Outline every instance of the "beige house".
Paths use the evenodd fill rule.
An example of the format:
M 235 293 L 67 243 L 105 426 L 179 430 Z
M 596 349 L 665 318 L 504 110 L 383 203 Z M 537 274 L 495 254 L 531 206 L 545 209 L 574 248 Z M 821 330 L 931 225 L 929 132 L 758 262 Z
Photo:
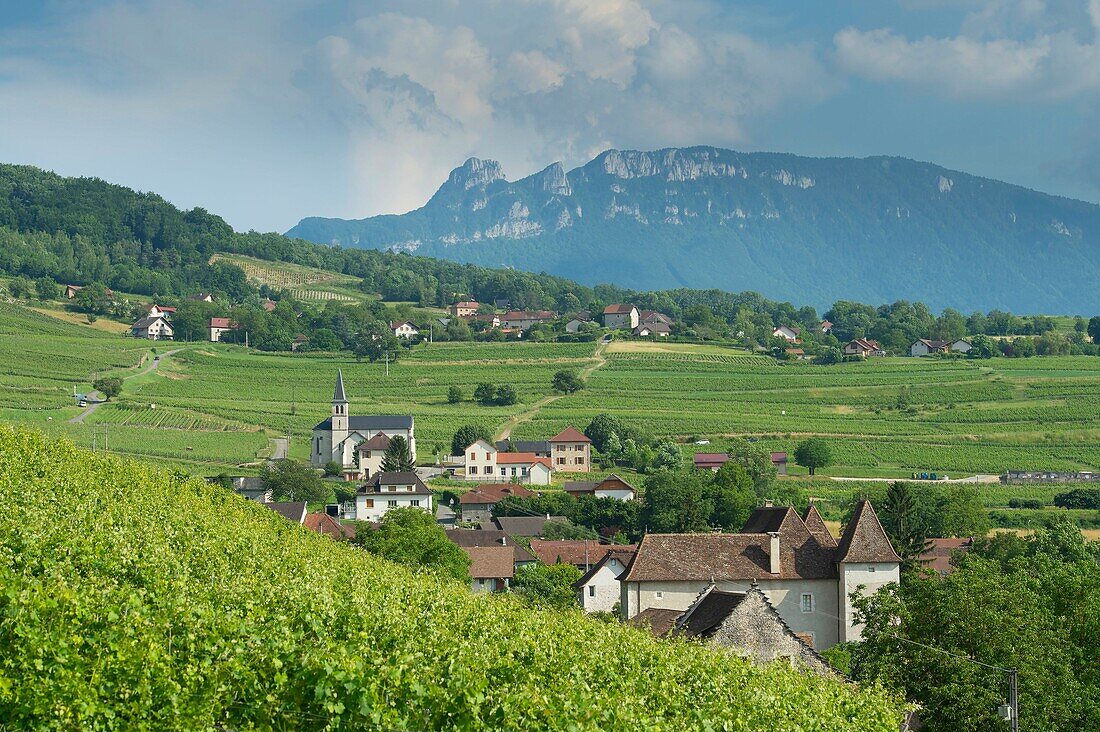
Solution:
M 550 449 L 550 456 L 553 469 L 562 472 L 591 472 L 591 440 L 577 429 L 571 426 L 549 439 Z
M 455 317 L 466 317 L 476 315 L 481 304 L 472 300 L 455 302 L 450 308 L 450 313 Z
M 951 352 L 966 353 L 970 351 L 972 347 L 969 341 L 962 339 L 951 341 L 919 339 L 911 345 L 910 352 L 911 356 L 916 357 L 921 357 L 936 353 L 947 353 Z
M 885 351 L 877 341 L 861 338 L 857 338 L 845 344 L 842 349 L 844 354 L 849 356 L 853 355 L 863 357 L 863 358 L 885 356 Z
M 520 483 L 540 485 L 549 485 L 551 481 L 552 467 L 550 459 L 531 452 L 514 452 L 500 451 L 493 445 L 482 439 L 465 448 L 464 455 L 465 470 L 462 476 L 465 480 L 476 480 L 484 482 Z
M 868 594 L 889 583 L 899 581 L 900 561 L 868 501 L 861 501 L 839 542 L 833 538 L 813 506 L 801 517 L 790 507 L 757 508 L 739 534 L 648 534 L 643 538 L 631 563 L 620 579 L 622 616 L 628 620 L 648 609 L 686 611 L 711 584 L 723 592 L 746 593 L 755 582 L 790 630 L 806 640 L 815 649 L 824 650 L 840 642 L 860 640 L 862 628 L 855 622 L 850 594 L 860 587 Z
M 208 326 L 209 330 L 209 338 L 210 342 L 221 342 L 224 334 L 236 329 L 236 324 L 231 322 L 229 318 L 221 317 L 210 318 Z
M 613 304 L 606 307 L 603 312 L 604 326 L 608 328 L 620 329 L 632 331 L 639 326 L 640 316 L 639 310 L 633 304 Z
M 355 474 L 361 478 L 368 479 L 381 471 L 381 465 L 386 451 L 389 447 L 391 440 L 384 432 L 380 431 L 369 439 L 358 444 L 356 449 L 358 457 L 357 461 L 358 469 Z

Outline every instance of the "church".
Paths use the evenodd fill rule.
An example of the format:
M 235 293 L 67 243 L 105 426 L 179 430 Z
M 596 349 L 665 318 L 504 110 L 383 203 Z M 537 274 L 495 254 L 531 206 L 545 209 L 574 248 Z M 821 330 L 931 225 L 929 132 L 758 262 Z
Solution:
M 346 475 L 353 474 L 359 478 L 370 478 L 380 471 L 382 458 L 391 438 L 398 436 L 405 438 L 414 461 L 416 457 L 413 416 L 407 415 L 349 416 L 349 403 L 345 394 L 342 372 L 338 370 L 332 404 L 331 416 L 314 427 L 311 448 L 311 465 L 320 468 L 333 461 L 341 465 Z

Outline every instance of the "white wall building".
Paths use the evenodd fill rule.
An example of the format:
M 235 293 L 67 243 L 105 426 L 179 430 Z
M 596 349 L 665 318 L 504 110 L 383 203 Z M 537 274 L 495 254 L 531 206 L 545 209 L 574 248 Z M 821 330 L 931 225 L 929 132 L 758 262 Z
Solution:
M 724 592 L 747 592 L 754 581 L 793 632 L 811 637 L 813 649 L 824 650 L 840 642 L 860 640 L 862 628 L 855 623 L 850 594 L 862 585 L 866 594 L 900 578 L 900 559 L 893 549 L 869 502 L 861 501 L 838 543 L 830 534 L 813 506 L 802 519 L 791 507 L 769 507 L 755 510 L 741 534 L 646 534 L 627 570 L 620 576 L 621 612 L 626 620 L 649 608 L 686 610 L 711 583 Z
M 431 491 L 414 472 L 383 472 L 377 474 L 367 483 L 360 487 L 355 500 L 355 520 L 377 522 L 391 509 L 404 507 L 413 507 L 432 513 L 433 508 Z
M 586 612 L 610 612 L 614 610 L 615 605 L 621 601 L 621 592 L 619 580 L 633 556 L 634 551 L 619 551 L 611 549 L 574 584 L 579 603 Z
M 369 440 L 380 432 L 390 439 L 396 436 L 402 436 L 407 442 L 414 462 L 416 458 L 416 448 L 413 416 L 406 415 L 349 416 L 349 403 L 345 395 L 342 373 L 338 371 L 332 406 L 331 416 L 313 428 L 310 462 L 315 467 L 321 467 L 333 460 L 346 469 L 355 469 L 355 455 L 360 444 Z

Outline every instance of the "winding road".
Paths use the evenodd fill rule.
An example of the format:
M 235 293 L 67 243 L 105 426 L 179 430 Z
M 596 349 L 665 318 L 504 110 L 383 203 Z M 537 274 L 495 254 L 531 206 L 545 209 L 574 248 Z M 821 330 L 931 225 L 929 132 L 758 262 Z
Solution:
M 148 366 L 142 370 L 132 374 L 126 375 L 121 377 L 123 381 L 145 375 L 153 372 L 157 370 L 162 360 L 182 350 L 184 347 L 179 347 L 160 354 L 152 359 Z M 95 401 L 90 400 L 86 409 L 78 415 L 68 420 L 68 423 L 73 424 L 83 423 L 84 420 L 103 404 L 106 403 L 106 399 L 99 399 Z M 99 392 L 92 391 L 88 396 Z

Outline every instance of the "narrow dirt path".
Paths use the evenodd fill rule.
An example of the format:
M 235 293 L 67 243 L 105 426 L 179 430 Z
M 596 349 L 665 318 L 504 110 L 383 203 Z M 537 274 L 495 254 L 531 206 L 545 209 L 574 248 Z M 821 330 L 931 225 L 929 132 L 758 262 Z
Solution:
M 148 366 L 138 372 L 120 377 L 123 381 L 145 375 L 157 370 L 162 360 L 182 350 L 183 346 L 162 353 L 152 359 Z M 69 424 L 77 424 L 81 423 L 97 409 L 107 401 L 103 400 L 93 402 L 89 401 L 88 407 L 80 414 L 68 420 Z M 89 393 L 89 396 L 94 393 L 99 393 L 94 391 Z
M 538 400 L 527 409 L 520 413 L 509 418 L 497 433 L 493 440 L 497 441 L 508 439 L 515 427 L 530 420 L 545 406 L 569 395 L 566 394 L 552 394 Z M 586 380 L 597 370 L 607 364 L 604 352 L 609 341 L 602 340 L 597 343 L 593 356 L 594 362 L 580 371 L 580 376 Z

